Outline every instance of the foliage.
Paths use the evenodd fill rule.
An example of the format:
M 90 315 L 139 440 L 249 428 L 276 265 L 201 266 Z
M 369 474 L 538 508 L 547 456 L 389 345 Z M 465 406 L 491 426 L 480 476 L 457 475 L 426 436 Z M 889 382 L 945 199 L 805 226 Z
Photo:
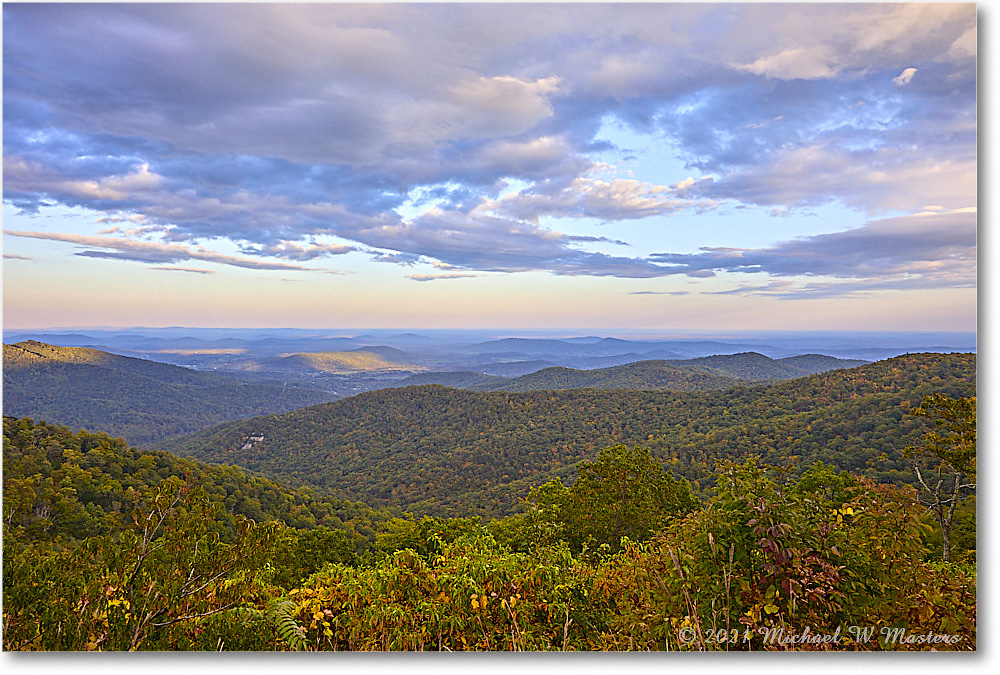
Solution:
M 512 550 L 482 528 L 468 532 L 429 556 L 407 548 L 370 567 L 329 566 L 286 595 L 295 605 L 293 615 L 311 649 L 362 650 L 752 650 L 829 649 L 845 650 L 976 649 L 975 574 L 957 567 L 936 567 L 922 561 L 921 510 L 913 488 L 881 485 L 840 475 L 840 496 L 831 500 L 828 485 L 816 480 L 806 484 L 751 462 L 721 466 L 715 493 L 706 508 L 670 520 L 661 532 L 645 543 L 625 540 L 621 552 L 593 561 L 573 554 L 565 542 L 539 542 L 529 551 Z M 954 644 L 928 643 L 921 635 L 958 636 Z
M 122 439 L 4 417 L 3 644 L 6 650 L 875 650 L 976 650 L 976 570 L 974 559 L 928 561 L 929 547 L 940 536 L 913 486 L 883 482 L 845 470 L 850 460 L 803 465 L 809 432 L 796 425 L 863 424 L 852 412 L 881 410 L 884 439 L 919 438 L 924 431 L 899 411 L 931 381 L 952 395 L 969 389 L 970 379 L 956 359 L 917 357 L 784 385 L 688 399 L 642 398 L 683 441 L 698 429 L 707 438 L 725 438 L 726 416 L 760 416 L 762 449 L 755 456 L 721 460 L 704 478 L 700 506 L 674 457 L 659 461 L 654 444 L 605 447 L 575 467 L 575 481 L 543 483 L 526 511 L 484 523 L 477 517 L 449 518 L 382 512 L 315 491 L 292 489 L 236 469 L 128 447 Z M 587 405 L 575 419 L 606 421 L 593 393 L 546 393 L 532 399 L 509 397 L 534 415 L 542 404 Z M 955 508 L 955 539 L 975 537 L 975 505 L 972 498 Z M 369 401 L 357 408 L 377 431 L 402 434 L 400 427 L 381 425 Z M 799 461 L 771 467 L 762 458 L 799 454 Z M 509 408 L 496 407 L 491 418 L 500 434 Z M 428 402 L 417 389 L 409 407 L 389 412 L 385 418 Z M 537 445 L 512 459 L 545 453 Z M 710 429 L 709 411 L 725 423 Z M 676 410 L 670 400 L 702 411 Z M 476 455 L 490 473 L 490 455 Z M 360 437 L 361 423 L 345 432 Z M 830 410 L 824 421 L 817 400 Z
M 949 561 L 951 553 L 951 533 L 957 509 L 968 493 L 976 488 L 976 397 L 954 399 L 940 394 L 933 394 L 924 398 L 921 405 L 913 410 L 912 414 L 930 419 L 934 424 L 935 430 L 925 433 L 920 449 L 909 445 L 905 452 L 908 457 L 920 454 L 929 455 L 937 464 L 932 470 L 937 475 L 929 475 L 929 482 L 921 471 L 919 463 L 914 463 L 914 470 L 922 490 L 925 505 L 940 526 L 942 555 L 944 561 Z
M 537 513 L 536 520 L 548 521 L 553 537 L 566 541 L 574 551 L 603 548 L 612 552 L 619 550 L 623 536 L 635 541 L 646 541 L 652 532 L 660 530 L 670 519 L 694 509 L 698 504 L 686 481 L 673 479 L 651 455 L 647 448 L 632 448 L 621 445 L 601 450 L 595 462 L 580 462 L 577 477 L 569 489 L 558 481 L 552 481 L 531 491 Z
M 544 367 L 520 376 L 511 378 L 468 371 L 423 373 L 406 378 L 396 386 L 439 384 L 478 391 L 502 391 L 517 392 L 585 388 L 618 389 L 668 389 L 678 391 L 704 391 L 730 388 L 749 381 L 777 380 L 795 378 L 836 369 L 863 365 L 864 361 L 839 359 L 813 354 L 774 360 L 753 352 L 738 354 L 704 357 L 685 360 L 644 360 L 608 367 L 582 370 L 565 367 Z
M 633 545 L 602 569 L 601 594 L 618 599 L 610 634 L 619 648 L 733 650 L 844 649 L 869 650 L 943 647 L 921 643 L 886 643 L 881 628 L 903 627 L 906 634 L 959 634 L 962 640 L 946 648 L 975 649 L 975 579 L 956 569 L 936 569 L 921 561 L 920 509 L 914 490 L 859 481 L 850 491 L 851 500 L 841 504 L 798 483 L 779 483 L 761 466 L 751 462 L 721 467 L 716 495 L 705 509 L 670 524 L 649 546 Z M 825 635 L 838 636 L 838 641 L 814 640 Z M 867 635 L 850 629 L 875 629 Z
M 936 393 L 925 397 L 920 406 L 913 410 L 912 414 L 929 419 L 934 423 L 935 430 L 927 432 L 923 438 L 921 450 L 948 464 L 953 471 L 974 476 L 976 472 L 977 428 L 976 411 L 976 396 L 955 399 Z
M 33 341 L 4 346 L 3 389 L 5 414 L 30 417 L 78 428 L 99 429 L 126 437 L 131 443 L 143 444 L 193 432 L 227 420 L 286 411 L 331 400 L 334 396 L 308 389 L 284 386 L 280 383 L 250 383 L 216 373 L 201 372 L 162 363 L 114 355 L 94 349 L 57 347 Z
M 374 542 L 376 534 L 393 515 L 360 504 L 330 497 L 316 490 L 288 488 L 234 467 L 209 465 L 190 459 L 178 458 L 165 452 L 141 451 L 103 433 L 75 432 L 59 426 L 4 416 L 3 427 L 4 523 L 11 535 L 56 542 L 110 534 L 133 524 L 127 514 L 127 506 L 171 476 L 201 487 L 212 501 L 223 507 L 215 513 L 209 527 L 224 539 L 232 539 L 237 529 L 234 518 L 238 514 L 257 521 L 278 520 L 297 529 L 329 528 L 342 531 L 359 551 Z
M 430 386 L 375 391 L 294 412 L 226 424 L 186 438 L 163 443 L 162 449 L 212 462 L 233 463 L 292 484 L 318 486 L 373 505 L 395 506 L 420 515 L 501 517 L 517 512 L 531 488 L 553 479 L 572 480 L 577 462 L 594 459 L 600 449 L 618 444 L 643 446 L 673 474 L 687 479 L 700 497 L 707 494 L 715 461 L 756 456 L 773 465 L 788 465 L 798 472 L 821 460 L 827 466 L 890 483 L 917 483 L 910 463 L 900 450 L 918 441 L 924 431 L 919 419 L 906 414 L 929 393 L 966 396 L 975 392 L 975 355 L 965 354 L 917 354 L 766 386 L 740 387 L 719 392 L 592 390 L 481 393 Z
M 189 488 L 176 478 L 165 481 L 129 509 L 136 529 L 124 529 L 111 536 L 88 537 L 77 546 L 49 552 L 35 542 L 5 557 L 4 594 L 4 644 L 6 649 L 128 650 L 145 649 L 190 649 L 199 647 L 198 621 L 257 597 L 267 585 L 268 567 L 279 528 L 276 524 L 258 525 L 239 517 L 234 542 L 225 544 L 209 527 L 220 505 L 209 501 L 202 490 Z

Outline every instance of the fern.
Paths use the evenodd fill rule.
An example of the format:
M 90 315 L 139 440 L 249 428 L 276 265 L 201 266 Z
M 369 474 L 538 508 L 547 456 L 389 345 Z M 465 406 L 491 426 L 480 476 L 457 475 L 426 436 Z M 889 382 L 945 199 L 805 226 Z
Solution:
M 276 600 L 270 603 L 265 613 L 266 618 L 275 628 L 281 640 L 285 642 L 291 651 L 304 651 L 309 645 L 309 641 L 306 637 L 306 629 L 296 622 L 292 615 L 296 607 L 295 603 L 290 600 Z

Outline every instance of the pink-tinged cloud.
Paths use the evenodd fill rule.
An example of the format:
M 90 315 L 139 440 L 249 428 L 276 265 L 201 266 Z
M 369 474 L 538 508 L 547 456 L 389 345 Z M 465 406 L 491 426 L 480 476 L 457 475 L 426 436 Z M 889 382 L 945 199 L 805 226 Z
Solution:
M 212 270 L 197 268 L 171 266 L 165 267 L 151 267 L 148 269 L 166 271 L 174 271 L 191 273 L 202 274 L 215 274 L 216 272 Z
M 251 269 L 274 270 L 295 270 L 310 271 L 310 268 L 285 263 L 267 262 L 225 255 L 200 247 L 190 247 L 182 245 L 133 240 L 99 236 L 92 236 L 67 233 L 55 233 L 5 230 L 4 234 L 20 237 L 67 242 L 81 246 L 107 250 L 101 251 L 84 251 L 77 254 L 87 257 L 99 257 L 151 263 L 175 263 L 187 260 L 197 260 Z
M 424 282 L 445 279 L 468 278 L 482 276 L 475 274 L 467 274 L 455 273 L 453 274 L 415 274 L 406 276 L 410 279 L 419 282 Z

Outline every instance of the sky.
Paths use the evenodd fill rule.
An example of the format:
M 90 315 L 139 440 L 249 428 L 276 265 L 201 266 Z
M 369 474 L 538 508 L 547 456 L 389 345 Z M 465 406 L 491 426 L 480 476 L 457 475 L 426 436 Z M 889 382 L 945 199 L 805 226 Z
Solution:
M 836 330 L 976 330 L 977 317 L 977 20 L 975 4 L 306 4 L 3 4 L 3 320 L 5 329 L 105 326 L 583 329 Z

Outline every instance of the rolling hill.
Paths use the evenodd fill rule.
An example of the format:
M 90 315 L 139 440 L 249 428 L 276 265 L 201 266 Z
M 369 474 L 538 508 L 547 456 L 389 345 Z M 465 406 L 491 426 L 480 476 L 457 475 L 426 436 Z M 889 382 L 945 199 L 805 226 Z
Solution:
M 44 420 L 73 427 L 104 431 L 124 437 L 134 444 L 148 444 L 171 436 L 189 433 L 224 421 L 289 410 L 331 400 L 333 396 L 313 389 L 285 386 L 280 383 L 249 383 L 216 373 L 201 372 L 167 364 L 111 354 L 95 349 L 58 347 L 34 341 L 3 346 L 3 406 L 5 414 Z
M 361 349 L 355 350 L 288 354 L 264 360 L 264 368 L 273 367 L 280 369 L 315 371 L 332 374 L 342 374 L 377 371 L 423 371 L 425 367 L 405 362 L 407 356 L 404 352 L 388 347 L 377 347 L 369 349 Z
M 837 369 L 856 367 L 867 363 L 859 360 L 845 360 L 819 355 L 804 355 L 775 360 L 756 353 L 713 356 L 686 360 L 644 360 L 606 368 L 583 370 L 561 367 L 548 367 L 515 378 L 504 378 L 472 371 L 428 373 L 412 376 L 402 380 L 394 386 L 436 384 L 479 391 L 506 391 L 517 392 L 577 388 L 704 391 L 725 389 L 750 382 L 790 379 Z
M 917 354 L 767 385 L 742 386 L 720 391 L 696 392 L 581 389 L 526 392 L 474 392 L 435 385 L 375 391 L 310 408 L 228 424 L 160 444 L 162 449 L 216 463 L 235 464 L 290 483 L 323 486 L 351 499 L 440 515 L 503 515 L 514 511 L 530 487 L 553 477 L 569 478 L 576 463 L 615 443 L 644 444 L 673 471 L 703 488 L 716 460 L 751 455 L 798 470 L 818 461 L 895 483 L 913 481 L 912 469 L 899 452 L 925 429 L 923 421 L 908 414 L 927 394 L 938 392 L 954 396 L 975 395 L 976 357 L 971 354 Z

